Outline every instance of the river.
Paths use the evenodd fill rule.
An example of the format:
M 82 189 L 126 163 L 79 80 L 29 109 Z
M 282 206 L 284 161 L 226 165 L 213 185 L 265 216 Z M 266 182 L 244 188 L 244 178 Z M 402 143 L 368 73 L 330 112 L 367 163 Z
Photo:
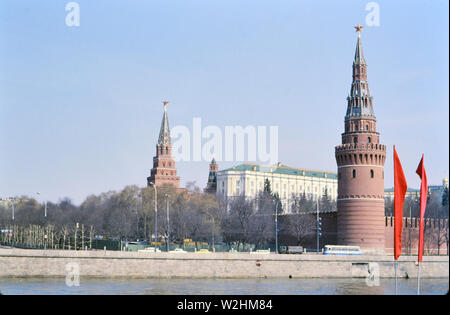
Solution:
M 367 286 L 365 279 L 85 279 L 81 278 L 78 286 L 67 286 L 64 278 L 49 279 L 43 278 L 5 278 L 0 280 L 0 292 L 5 295 L 11 294 L 20 295 L 57 295 L 61 294 L 66 295 L 80 294 L 87 295 L 119 294 L 124 295 L 130 294 L 137 295 L 145 294 L 150 295 L 182 295 L 186 294 L 193 295 L 292 295 L 337 295 L 377 294 L 384 295 L 395 294 L 395 281 L 391 279 L 381 279 L 378 286 Z M 443 279 L 421 279 L 421 294 L 446 294 L 449 289 L 449 278 Z M 398 279 L 398 294 L 417 294 L 417 279 Z

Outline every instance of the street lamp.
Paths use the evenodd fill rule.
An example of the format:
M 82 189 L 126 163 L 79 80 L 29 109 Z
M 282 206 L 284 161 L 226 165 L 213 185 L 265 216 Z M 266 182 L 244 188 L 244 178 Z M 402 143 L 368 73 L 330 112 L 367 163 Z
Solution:
M 44 250 L 48 249 L 47 248 L 47 232 L 46 228 L 47 224 L 47 201 L 44 201 Z M 38 195 L 41 195 L 40 192 L 37 192 Z
M 321 234 L 322 224 L 321 219 L 319 213 L 319 201 L 317 198 L 316 204 L 317 212 L 316 217 L 317 235 L 317 240 L 316 238 L 317 246 L 317 252 L 319 252 L 319 247 L 320 247 L 319 243 Z
M 212 244 L 212 249 L 214 253 L 215 251 L 215 240 L 214 236 L 215 228 L 215 220 L 213 215 L 208 212 L 204 212 L 212 219 L 213 226 L 212 224 L 211 232 Z
M 12 198 L 8 198 L 4 199 L 0 198 L 0 200 L 3 200 L 9 203 L 12 207 L 12 219 L 14 224 L 15 216 L 15 211 L 14 204 L 12 200 L 15 200 Z
M 276 246 L 275 251 L 277 255 L 278 253 L 278 217 L 278 209 L 279 201 L 276 202 L 275 213 L 275 244 Z
M 155 192 L 155 243 L 154 252 L 156 252 L 157 246 L 157 239 L 158 241 L 157 232 L 157 190 L 156 186 L 153 182 L 149 182 L 149 185 L 153 187 Z
M 3 199 L 10 204 L 12 208 L 12 232 L 8 232 L 12 234 L 11 235 L 12 239 L 11 246 L 14 247 L 14 241 L 13 243 L 14 237 L 14 232 L 15 214 L 14 199 L 12 198 L 5 198 L 7 199 Z M 2 199 L 0 198 L 0 200 L 4 200 Z
M 169 252 L 170 246 L 170 233 L 169 216 L 169 197 L 170 197 L 167 193 L 164 195 L 166 199 L 166 203 L 167 221 L 167 252 Z

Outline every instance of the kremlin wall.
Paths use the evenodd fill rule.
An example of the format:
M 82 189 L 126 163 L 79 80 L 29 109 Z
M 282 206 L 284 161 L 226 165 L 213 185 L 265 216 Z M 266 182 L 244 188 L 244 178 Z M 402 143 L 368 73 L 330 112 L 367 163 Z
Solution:
M 449 233 L 448 226 L 449 224 L 448 219 L 425 219 L 424 234 L 424 256 L 429 255 L 448 255 L 448 240 Z M 402 255 L 417 255 L 418 251 L 419 218 L 404 218 L 402 232 Z M 337 238 L 337 212 L 319 213 L 322 220 L 322 235 L 320 239 L 320 249 L 326 245 L 339 244 Z M 394 217 L 389 216 L 385 216 L 383 225 L 384 237 L 384 254 L 393 255 L 394 231 Z M 313 233 L 307 237 L 302 245 L 306 248 L 316 248 L 316 234 Z M 280 233 L 280 244 L 295 245 L 295 240 Z M 284 216 L 280 216 L 278 221 L 282 222 Z M 371 253 L 368 251 L 363 249 L 363 253 Z

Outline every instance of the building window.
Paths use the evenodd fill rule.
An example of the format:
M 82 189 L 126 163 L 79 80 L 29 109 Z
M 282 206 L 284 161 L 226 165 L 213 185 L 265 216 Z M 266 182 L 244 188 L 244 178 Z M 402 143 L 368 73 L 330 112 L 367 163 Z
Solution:
M 371 137 L 368 137 L 368 143 L 371 143 Z
M 371 178 L 374 178 L 374 172 L 371 168 L 370 173 Z
M 352 172 L 352 177 L 355 178 L 356 178 L 356 171 L 354 168 Z
M 366 131 L 370 130 L 369 129 L 369 126 L 367 124 L 366 126 Z
M 358 138 L 356 136 L 353 138 L 353 142 L 356 144 L 358 142 Z

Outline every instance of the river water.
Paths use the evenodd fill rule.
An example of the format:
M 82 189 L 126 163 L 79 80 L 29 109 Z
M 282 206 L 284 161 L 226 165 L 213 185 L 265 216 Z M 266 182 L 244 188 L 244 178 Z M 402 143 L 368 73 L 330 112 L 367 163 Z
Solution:
M 381 279 L 378 286 L 367 286 L 365 279 L 85 279 L 81 278 L 78 286 L 67 286 L 64 278 L 55 279 L 29 278 L 0 279 L 0 292 L 5 295 L 12 294 L 27 294 L 39 295 L 72 294 L 97 295 L 106 294 L 167 295 L 165 294 L 180 295 L 188 294 L 193 295 L 296 295 L 308 294 L 313 295 L 340 295 L 375 294 L 384 295 L 395 294 L 395 281 L 391 279 Z M 446 294 L 449 289 L 449 278 L 443 279 L 421 279 L 421 294 Z M 398 294 L 417 294 L 417 279 L 398 279 Z

